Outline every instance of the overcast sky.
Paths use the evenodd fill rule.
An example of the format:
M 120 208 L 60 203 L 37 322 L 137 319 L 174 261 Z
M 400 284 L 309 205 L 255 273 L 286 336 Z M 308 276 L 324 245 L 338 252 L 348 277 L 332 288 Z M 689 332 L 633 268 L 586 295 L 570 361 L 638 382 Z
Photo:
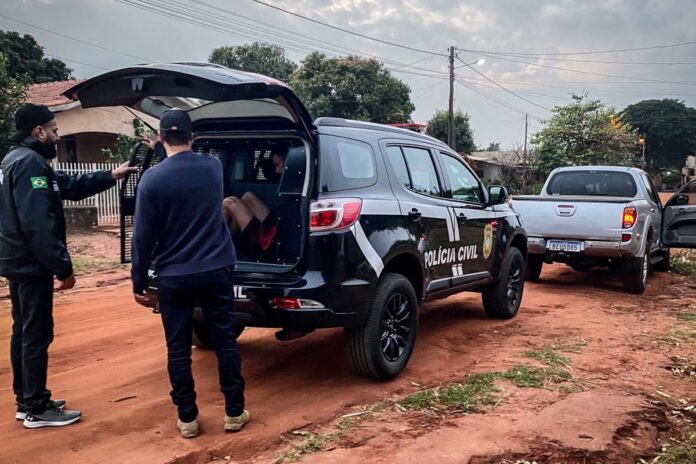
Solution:
M 458 46 L 459 65 L 485 58 L 483 65 L 472 65 L 480 74 L 465 66 L 456 70 L 455 107 L 470 114 L 476 143 L 480 146 L 499 141 L 505 149 L 524 142 L 524 113 L 530 114 L 530 137 L 550 114 L 548 108 L 568 102 L 570 94 L 586 92 L 620 110 L 627 105 L 647 98 L 676 98 L 696 107 L 696 44 L 638 51 L 570 55 L 566 53 L 639 48 L 696 41 L 696 0 L 573 0 L 551 1 L 517 0 L 333 0 L 266 0 L 270 3 L 320 21 L 428 53 L 372 41 L 301 19 L 248 0 L 1 0 L 0 29 L 32 34 L 45 48 L 46 53 L 63 59 L 74 71 L 76 78 L 87 78 L 108 70 L 140 62 L 206 61 L 212 48 L 261 40 L 285 47 L 291 60 L 300 61 L 309 51 L 320 50 L 333 57 L 350 53 L 379 57 L 392 72 L 411 87 L 415 122 L 426 122 L 437 109 L 447 109 L 447 56 L 448 46 Z

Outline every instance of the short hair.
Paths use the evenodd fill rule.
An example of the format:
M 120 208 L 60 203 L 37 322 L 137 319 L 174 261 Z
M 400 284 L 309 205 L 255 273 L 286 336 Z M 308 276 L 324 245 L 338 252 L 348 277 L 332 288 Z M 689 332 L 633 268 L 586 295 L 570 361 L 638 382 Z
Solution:
M 187 145 L 191 139 L 190 135 L 185 133 L 181 131 L 161 131 L 161 135 L 163 140 L 169 145 L 174 146 L 178 146 Z

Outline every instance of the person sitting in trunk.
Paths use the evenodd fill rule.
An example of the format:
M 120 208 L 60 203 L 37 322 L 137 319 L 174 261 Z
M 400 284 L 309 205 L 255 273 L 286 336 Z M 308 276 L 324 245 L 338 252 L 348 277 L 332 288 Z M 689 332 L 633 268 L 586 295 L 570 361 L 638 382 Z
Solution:
M 273 211 L 253 192 L 247 192 L 240 198 L 232 196 L 223 199 L 223 213 L 229 225 L 236 244 L 246 252 L 257 250 L 257 254 L 265 255 L 269 253 L 275 243 L 275 237 L 277 229 L 277 214 Z M 262 160 L 261 166 L 264 176 L 269 182 L 278 184 L 285 168 L 285 161 L 288 151 L 287 147 L 278 147 L 273 150 L 270 160 Z

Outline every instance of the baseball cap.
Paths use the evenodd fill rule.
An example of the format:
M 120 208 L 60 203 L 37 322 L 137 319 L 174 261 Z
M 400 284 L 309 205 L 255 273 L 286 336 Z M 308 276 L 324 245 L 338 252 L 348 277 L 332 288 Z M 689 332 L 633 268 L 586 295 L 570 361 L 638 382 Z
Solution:
M 160 131 L 169 133 L 174 132 L 179 133 L 184 136 L 190 137 L 192 132 L 192 123 L 188 113 L 180 109 L 175 108 L 163 112 L 160 117 Z
M 18 141 L 27 137 L 33 128 L 44 125 L 53 120 L 55 116 L 46 106 L 29 103 L 26 103 L 18 108 L 14 116 L 15 121 L 16 131 L 10 139 L 11 140 Z

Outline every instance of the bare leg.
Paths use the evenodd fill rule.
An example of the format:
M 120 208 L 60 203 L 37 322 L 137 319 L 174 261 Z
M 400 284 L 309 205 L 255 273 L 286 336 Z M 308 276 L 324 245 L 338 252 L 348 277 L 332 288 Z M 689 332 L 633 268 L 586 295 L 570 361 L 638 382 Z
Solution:
M 268 207 L 257 195 L 252 192 L 246 192 L 242 197 L 241 201 L 246 208 L 262 223 L 263 223 L 270 213 L 270 211 Z
M 239 233 L 245 230 L 254 215 L 250 209 L 239 199 L 235 197 L 226 197 L 223 202 L 223 214 L 226 220 L 230 222 L 230 227 L 233 233 Z

